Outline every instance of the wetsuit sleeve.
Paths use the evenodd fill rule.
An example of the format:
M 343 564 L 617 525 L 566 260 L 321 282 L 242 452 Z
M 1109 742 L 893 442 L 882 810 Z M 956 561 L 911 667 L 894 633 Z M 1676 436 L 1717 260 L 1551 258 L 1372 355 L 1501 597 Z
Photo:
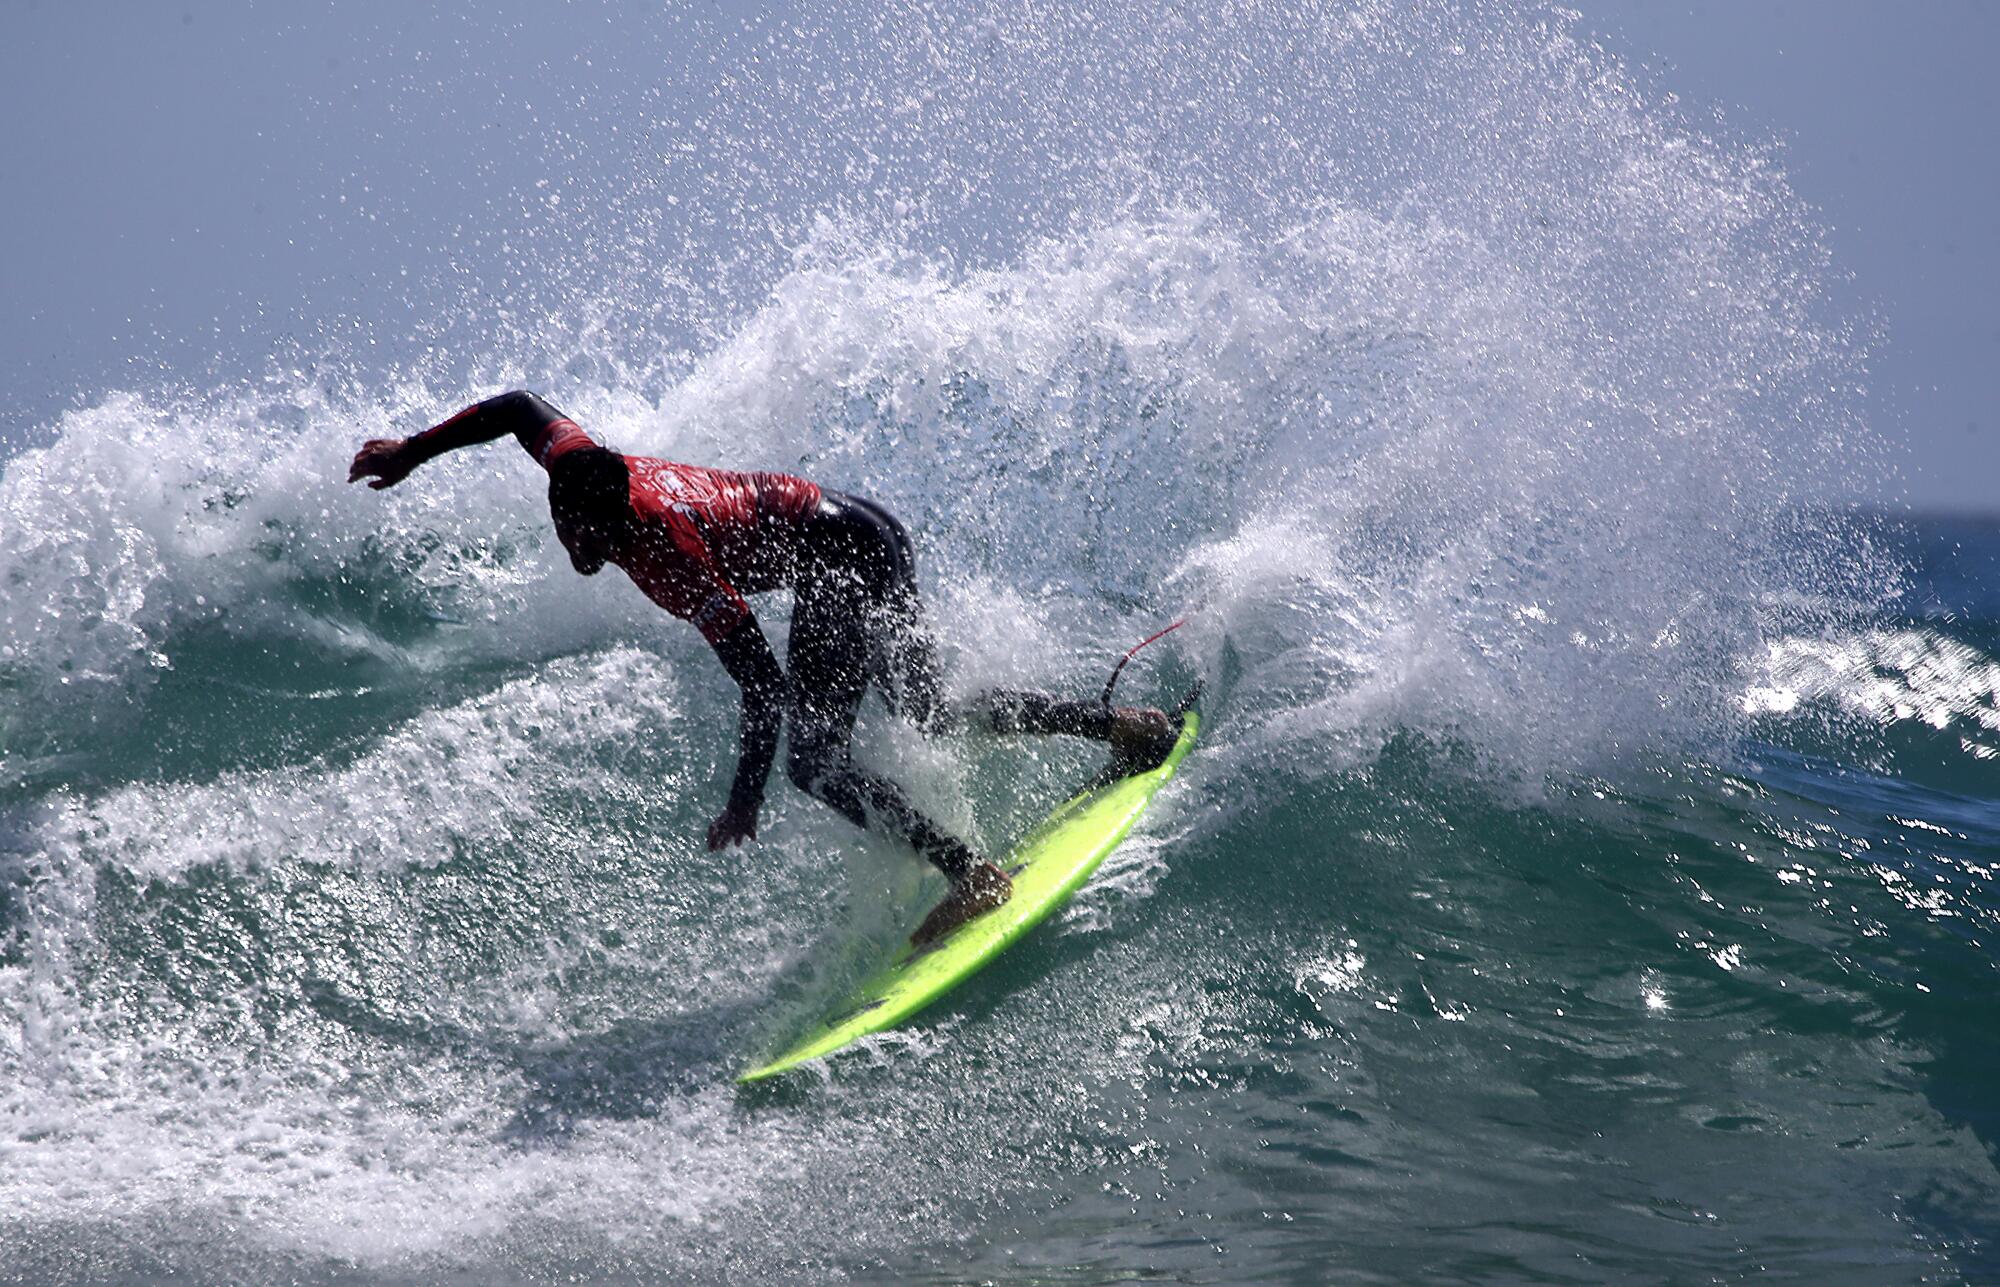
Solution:
M 458 448 L 492 441 L 511 433 L 546 467 L 559 441 L 567 443 L 569 432 L 589 444 L 587 436 L 559 411 L 533 392 L 517 390 L 471 405 L 450 418 L 408 439 L 409 446 L 419 453 L 419 464 Z
M 728 673 L 742 688 L 741 749 L 729 796 L 730 809 L 740 812 L 753 812 L 761 805 L 768 774 L 775 755 L 787 692 L 787 680 L 754 617 L 748 617 L 724 638 L 711 644 Z

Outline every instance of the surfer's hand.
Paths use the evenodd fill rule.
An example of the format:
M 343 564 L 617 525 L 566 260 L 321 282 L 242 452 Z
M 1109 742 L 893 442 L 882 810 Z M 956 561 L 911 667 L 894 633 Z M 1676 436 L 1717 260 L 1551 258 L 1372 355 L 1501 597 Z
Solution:
M 418 462 L 408 448 L 407 439 L 376 439 L 367 441 L 356 454 L 351 464 L 348 481 L 352 483 L 368 477 L 370 488 L 380 490 L 394 485 L 408 476 Z
M 710 826 L 708 834 L 708 842 L 710 850 L 721 850 L 755 838 L 757 829 L 757 807 L 742 808 L 732 805 L 726 807 Z

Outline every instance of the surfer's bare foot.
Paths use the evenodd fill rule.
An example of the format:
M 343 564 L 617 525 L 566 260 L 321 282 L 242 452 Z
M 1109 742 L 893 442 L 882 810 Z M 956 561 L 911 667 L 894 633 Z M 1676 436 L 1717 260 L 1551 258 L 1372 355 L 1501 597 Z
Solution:
M 1118 707 L 1112 713 L 1109 741 L 1112 753 L 1111 770 L 1112 777 L 1124 777 L 1156 768 L 1166 760 L 1178 738 L 1178 733 L 1167 713 L 1154 708 Z
M 922 947 L 940 939 L 981 914 L 1004 905 L 1012 895 L 1012 882 L 1007 874 L 990 861 L 974 868 L 955 884 L 949 894 L 927 916 L 910 940 L 914 946 Z

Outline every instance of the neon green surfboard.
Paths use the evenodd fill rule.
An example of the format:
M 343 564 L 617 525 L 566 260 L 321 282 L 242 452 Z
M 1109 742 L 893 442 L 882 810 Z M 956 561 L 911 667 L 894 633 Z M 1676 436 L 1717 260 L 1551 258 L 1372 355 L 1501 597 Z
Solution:
M 923 949 L 904 948 L 781 1055 L 740 1075 L 739 1082 L 758 1082 L 839 1050 L 861 1037 L 893 1027 L 925 1007 L 977 971 L 1071 897 L 1123 839 L 1190 750 L 1198 732 L 1199 716 L 1189 711 L 1172 752 L 1160 766 L 1071 798 L 1021 842 L 1004 866 L 1013 879 L 1013 895 L 1006 904 L 966 923 L 946 938 Z

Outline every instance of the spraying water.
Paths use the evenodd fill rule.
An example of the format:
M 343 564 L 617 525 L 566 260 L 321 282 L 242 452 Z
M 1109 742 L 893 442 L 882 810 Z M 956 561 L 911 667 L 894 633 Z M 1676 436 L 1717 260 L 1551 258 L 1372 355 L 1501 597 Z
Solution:
M 1902 620 L 1904 579 L 1932 565 L 1825 504 L 1875 459 L 1859 410 L 1864 343 L 1826 300 L 1827 255 L 1770 154 L 1700 134 L 1553 11 L 1368 5 L 823 13 L 728 29 L 664 20 L 653 41 L 716 51 L 733 70 L 672 118 L 613 97 L 629 167 L 577 159 L 590 197 L 536 208 L 509 316 L 452 315 L 386 368 L 326 353 L 195 393 L 108 391 L 0 479 L 0 1246 L 41 1275 L 78 1262 L 209 1277 L 1076 1273 L 1533 1277 L 1654 1265 L 1976 1275 L 2000 1197 L 1975 1069 L 1991 1048 L 1992 802 L 1962 804 L 1967 766 L 1993 752 L 1994 636 Z M 1209 739 L 1158 816 L 1063 919 L 933 1018 L 777 1095 L 738 1097 L 725 1079 L 917 896 L 913 858 L 780 791 L 754 855 L 709 855 L 699 842 L 733 748 L 734 693 L 695 637 L 624 585 L 576 578 L 550 532 L 537 470 L 510 446 L 453 456 L 385 495 L 341 482 L 356 440 L 528 383 L 621 451 L 795 472 L 883 500 L 919 534 L 921 574 L 961 686 L 1025 680 L 1085 693 L 1129 643 L 1188 613 L 1151 666 L 1210 680 Z M 875 712 L 861 740 L 950 824 L 994 848 L 1075 777 L 1080 752 L 918 742 Z

